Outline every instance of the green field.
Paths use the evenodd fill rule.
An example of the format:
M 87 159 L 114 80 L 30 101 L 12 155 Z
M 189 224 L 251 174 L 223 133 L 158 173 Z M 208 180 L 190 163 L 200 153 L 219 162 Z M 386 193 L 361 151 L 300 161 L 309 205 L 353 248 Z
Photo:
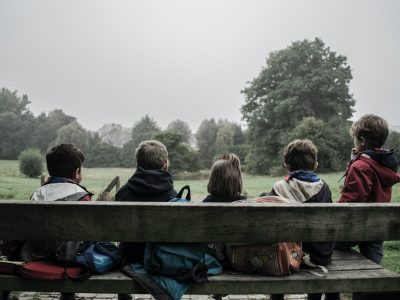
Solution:
M 23 177 L 18 170 L 18 161 L 0 161 L 0 199 L 29 199 L 32 193 L 40 184 L 40 178 L 31 179 Z M 82 183 L 90 191 L 97 195 L 106 188 L 115 176 L 119 176 L 123 185 L 132 174 L 134 170 L 121 168 L 84 168 L 83 171 L 84 178 Z M 245 194 L 250 198 L 254 198 L 262 192 L 271 190 L 273 183 L 280 179 L 280 177 L 243 175 Z M 400 273 L 400 241 L 385 242 L 385 258 L 383 264 L 386 267 Z M 192 191 L 192 196 L 194 200 L 201 200 L 207 195 L 207 180 L 195 180 L 191 181 L 175 181 L 176 190 L 189 183 Z M 331 188 L 333 201 L 336 201 L 339 196 L 340 185 L 343 184 L 343 180 L 339 181 L 343 173 L 330 173 L 328 174 L 321 174 L 321 178 L 327 182 Z M 392 201 L 396 202 L 400 202 L 400 184 L 394 186 Z

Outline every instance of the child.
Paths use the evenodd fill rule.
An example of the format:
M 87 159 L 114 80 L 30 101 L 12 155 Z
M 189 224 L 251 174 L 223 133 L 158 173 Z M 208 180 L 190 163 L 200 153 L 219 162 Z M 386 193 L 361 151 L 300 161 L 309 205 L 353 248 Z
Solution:
M 168 161 L 168 153 L 165 145 L 158 141 L 154 140 L 148 140 L 140 143 L 136 151 L 137 170 L 124 186 L 117 192 L 115 201 L 131 201 L 154 202 L 165 202 L 172 198 L 176 197 L 177 194 L 173 186 L 173 179 L 171 175 L 168 171 L 169 162 Z M 124 243 L 121 242 L 120 247 L 123 259 L 124 259 L 124 264 L 139 263 L 143 264 L 145 243 L 132 243 L 134 242 Z M 130 294 L 119 294 L 118 297 L 119 300 L 131 299 Z
M 240 165 L 240 159 L 234 154 L 225 154 L 213 164 L 207 188 L 209 195 L 202 202 L 233 202 L 239 200 L 246 200 L 245 196 L 241 195 L 242 191 L 242 181 Z M 211 250 L 211 254 L 217 258 L 223 267 L 225 269 L 230 267 L 225 254 L 225 244 L 221 243 L 209 243 L 208 246 Z M 220 295 L 215 295 L 215 299 L 220 299 Z
M 353 138 L 355 147 L 352 151 L 352 159 L 348 166 L 345 176 L 346 176 L 339 201 L 340 203 L 353 202 L 359 203 L 364 202 L 368 203 L 387 202 L 391 201 L 392 186 L 400 181 L 400 176 L 397 172 L 397 160 L 393 152 L 382 148 L 389 133 L 389 128 L 387 122 L 380 117 L 372 114 L 366 114 L 351 125 L 350 133 Z M 383 241 L 375 241 L 371 242 L 343 242 L 334 244 L 336 249 L 345 250 L 353 246 L 358 245 L 361 254 L 376 263 L 380 265 L 383 255 Z
M 230 202 L 247 199 L 242 194 L 242 180 L 240 166 L 240 161 L 238 157 L 234 154 L 224 154 L 220 159 L 216 161 L 212 167 L 210 178 L 208 184 L 208 191 L 209 195 L 202 202 Z
M 323 181 L 319 177 L 315 172 L 318 165 L 317 159 L 318 151 L 317 147 L 308 139 L 298 140 L 293 141 L 286 146 L 283 156 L 285 166 L 289 172 L 285 179 L 277 182 L 273 186 L 272 194 L 283 197 L 294 203 L 332 203 L 331 192 L 328 185 Z M 303 251 L 310 255 L 311 262 L 318 265 L 326 265 L 330 263 L 333 250 L 333 242 L 306 243 L 302 243 Z M 326 293 L 326 299 L 339 299 L 340 295 L 337 293 Z M 322 294 L 309 294 L 307 299 L 321 299 Z M 283 299 L 283 295 L 273 295 L 272 299 Z
M 80 185 L 83 178 L 82 165 L 85 159 L 81 150 L 77 147 L 71 144 L 61 144 L 52 148 L 46 155 L 46 161 L 48 172 L 50 176 L 45 183 L 32 194 L 31 200 L 36 201 L 90 201 L 93 194 L 87 191 L 86 188 Z M 21 259 L 25 261 L 52 259 L 48 255 L 48 248 L 53 246 L 49 240 L 49 243 L 38 241 L 27 241 L 24 245 L 21 251 Z M 75 299 L 75 293 L 62 293 L 60 299 L 67 300 Z
M 83 178 L 82 167 L 84 160 L 84 156 L 81 150 L 77 147 L 71 144 L 61 144 L 54 147 L 46 154 L 46 161 L 48 172 L 50 176 L 45 183 L 32 194 L 31 200 L 36 201 L 54 201 L 58 200 L 71 201 L 90 201 L 93 194 L 87 191 L 85 187 L 79 185 Z

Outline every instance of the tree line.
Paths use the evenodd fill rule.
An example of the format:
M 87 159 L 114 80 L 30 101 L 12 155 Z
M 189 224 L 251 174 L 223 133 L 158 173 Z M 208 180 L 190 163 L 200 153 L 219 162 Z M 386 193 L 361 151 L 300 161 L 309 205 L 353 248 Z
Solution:
M 319 148 L 319 171 L 334 171 L 344 169 L 349 158 L 349 152 L 352 147 L 352 140 L 349 135 L 355 100 L 349 90 L 349 85 L 352 78 L 351 69 L 347 62 L 347 58 L 330 49 L 320 38 L 312 40 L 297 41 L 285 48 L 270 53 L 260 73 L 241 90 L 245 100 L 241 110 L 245 128 L 237 123 L 226 120 L 204 119 L 196 132 L 192 133 L 188 124 L 181 120 L 174 120 L 163 130 L 154 119 L 147 115 L 134 123 L 127 139 L 120 139 L 117 147 L 111 139 L 102 139 L 98 133 L 87 130 L 81 126 L 75 117 L 67 115 L 60 109 L 34 116 L 28 107 L 29 102 L 27 95 L 19 96 L 17 92 L 2 88 L 0 92 L 0 159 L 16 159 L 23 149 L 36 148 L 43 154 L 51 147 L 60 143 L 74 143 L 83 150 L 87 158 L 85 164 L 89 167 L 135 167 L 134 150 L 141 141 L 148 139 L 158 139 L 168 147 L 172 171 L 186 171 L 191 172 L 210 167 L 214 159 L 223 153 L 232 152 L 239 156 L 246 172 L 258 174 L 279 174 L 283 172 L 282 159 L 282 150 L 287 143 L 296 138 L 310 138 Z M 400 134 L 392 131 L 387 142 L 387 147 L 399 149 L 400 144 Z M 122 130 L 117 125 L 113 130 Z

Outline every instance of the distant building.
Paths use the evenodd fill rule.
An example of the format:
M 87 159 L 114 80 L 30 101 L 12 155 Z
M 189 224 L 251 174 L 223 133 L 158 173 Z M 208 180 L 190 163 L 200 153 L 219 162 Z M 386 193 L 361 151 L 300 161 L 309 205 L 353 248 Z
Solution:
M 390 130 L 400 133 L 400 125 L 392 125 L 390 128 Z

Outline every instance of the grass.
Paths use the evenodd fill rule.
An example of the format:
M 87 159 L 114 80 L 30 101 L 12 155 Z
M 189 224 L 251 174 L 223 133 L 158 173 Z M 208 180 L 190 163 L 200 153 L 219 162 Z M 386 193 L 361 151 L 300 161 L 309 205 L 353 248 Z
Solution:
M 40 178 L 26 178 L 20 174 L 17 161 L 8 161 L 0 160 L 0 199 L 29 199 L 33 191 L 40 186 Z M 121 184 L 125 183 L 133 173 L 133 170 L 124 168 L 83 168 L 84 181 L 81 183 L 96 195 L 103 191 L 115 176 L 120 176 Z M 250 198 L 254 198 L 262 192 L 270 191 L 274 183 L 282 177 L 260 176 L 256 176 L 244 175 L 243 177 L 245 194 Z M 390 241 L 385 243 L 385 256 L 382 264 L 387 268 L 400 273 L 400 241 Z M 201 200 L 207 195 L 207 180 L 192 180 L 190 181 L 175 181 L 174 184 L 177 190 L 187 184 L 191 187 L 193 200 Z M 343 184 L 343 180 L 339 181 L 344 173 L 330 173 L 328 174 L 321 174 L 320 177 L 327 182 L 331 189 L 332 193 L 332 198 L 334 202 L 339 198 L 340 189 L 340 185 Z M 392 202 L 400 202 L 400 184 L 396 184 L 393 189 L 392 198 Z

